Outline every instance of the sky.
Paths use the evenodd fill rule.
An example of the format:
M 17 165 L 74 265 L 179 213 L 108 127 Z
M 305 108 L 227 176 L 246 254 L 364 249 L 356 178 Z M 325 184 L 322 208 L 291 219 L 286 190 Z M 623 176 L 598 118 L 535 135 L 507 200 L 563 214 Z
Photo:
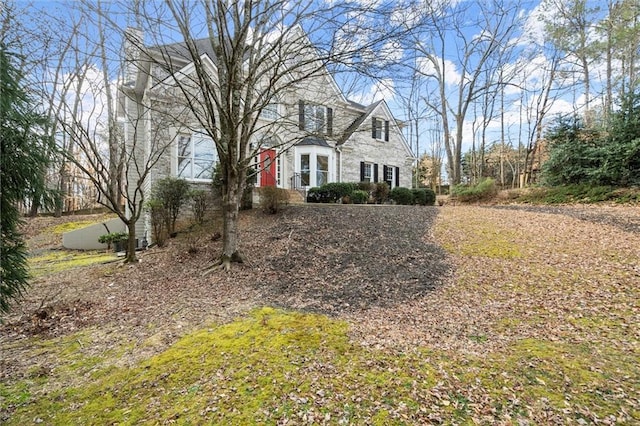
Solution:
M 514 44 L 514 56 L 505 69 L 519 68 L 517 80 L 519 85 L 510 85 L 505 88 L 504 117 L 508 140 L 515 146 L 522 139 L 520 125 L 528 120 L 522 114 L 523 101 L 529 105 L 535 104 L 546 75 L 544 70 L 550 67 L 547 52 L 541 51 L 523 61 L 521 55 L 531 50 L 533 45 L 543 39 L 544 27 L 540 19 L 543 14 L 548 17 L 550 12 L 543 12 L 539 0 L 524 0 L 518 3 L 517 15 L 521 21 L 511 38 L 504 43 Z M 374 76 L 361 79 L 354 86 L 352 74 L 336 75 L 337 82 L 345 91 L 349 99 L 366 105 L 384 97 L 399 120 L 408 120 L 403 101 L 408 95 L 405 82 L 398 78 L 399 73 L 381 71 Z M 449 102 L 455 107 L 456 92 L 461 76 L 460 37 L 448 31 L 444 37 L 444 62 L 446 66 L 445 78 Z M 457 0 L 424 0 L 432 6 L 445 2 L 448 7 L 466 11 L 456 16 L 465 28 L 460 34 L 468 39 L 486 36 L 486 31 L 480 26 L 470 24 L 472 20 L 481 17 L 485 1 Z M 378 46 L 378 50 L 371 52 L 371 58 L 385 57 L 390 60 L 411 61 L 418 65 L 424 76 L 433 72 L 433 64 L 422 56 L 410 59 L 411 53 L 406 46 L 400 46 L 396 43 L 389 42 Z M 559 94 L 553 103 L 548 116 L 572 114 L 585 102 L 579 88 Z M 73 15 L 73 8 L 65 5 L 82 6 L 77 2 L 64 2 L 49 0 L 37 0 L 33 3 L 36 8 L 58 16 Z M 428 140 L 437 121 L 425 119 L 420 121 L 420 145 L 417 149 L 420 155 L 429 150 Z M 469 149 L 474 136 L 474 111 L 470 110 L 464 125 L 463 152 Z M 410 8 L 398 7 L 390 24 L 395 20 L 406 22 L 416 19 L 416 12 Z M 493 141 L 500 139 L 501 121 L 495 118 L 490 121 L 488 140 Z M 385 3 L 381 0 L 355 0 L 359 5 L 373 8 L 380 7 L 398 6 L 400 2 Z M 602 65 L 594 64 L 594 92 L 598 92 L 603 74 Z M 111 16 L 123 26 L 131 25 L 131 15 L 121 15 L 115 9 Z M 421 96 L 428 97 L 427 92 L 433 85 L 433 81 L 423 77 L 420 84 L 422 91 Z M 366 19 L 375 19 L 366 14 L 347 17 L 360 24 L 371 25 Z M 24 15 L 25 26 L 43 24 L 33 21 L 33 17 Z M 95 30 L 88 26 L 83 29 L 93 37 L 97 37 Z M 526 84 L 530 92 L 523 98 L 521 84 Z M 588 0 L 590 6 L 602 5 L 603 0 Z M 515 1 L 505 0 L 505 6 L 511 7 L 516 5 Z M 426 46 L 425 51 L 429 51 L 436 59 L 442 58 L 439 54 L 432 52 Z M 344 4 L 333 0 L 324 0 L 325 4 Z M 99 97 L 94 96 L 86 102 L 100 102 Z M 117 7 L 117 2 L 106 1 L 107 6 Z M 311 34 L 311 38 L 324 36 L 322 32 Z M 26 1 L 17 1 L 18 7 L 28 5 Z M 500 16 L 494 15 L 489 18 L 493 22 Z M 368 34 L 363 32 L 360 37 L 366 38 Z M 380 23 L 374 22 L 373 28 Z M 114 45 L 121 44 L 117 40 Z

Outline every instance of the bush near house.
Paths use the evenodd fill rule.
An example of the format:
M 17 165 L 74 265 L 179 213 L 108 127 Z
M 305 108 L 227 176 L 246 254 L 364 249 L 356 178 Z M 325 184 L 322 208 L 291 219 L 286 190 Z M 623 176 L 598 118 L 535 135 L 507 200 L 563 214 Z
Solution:
M 307 195 L 307 201 L 314 203 L 334 203 L 346 197 L 351 197 L 352 192 L 357 189 L 358 184 L 341 182 L 336 182 L 332 183 L 328 183 L 319 187 L 310 188 Z
M 368 191 L 360 190 L 354 190 L 351 195 L 351 202 L 354 204 L 365 204 L 368 202 L 369 198 L 369 193 Z
M 356 189 L 356 184 L 343 182 L 335 182 L 323 185 L 328 193 L 329 198 L 334 202 L 336 202 L 344 197 L 350 197 L 352 193 Z
M 263 211 L 269 214 L 275 214 L 289 203 L 289 194 L 286 189 L 268 186 L 266 187 L 262 187 L 258 189 L 260 196 L 260 205 Z
M 122 243 L 128 240 L 128 234 L 124 232 L 111 232 L 111 233 L 100 235 L 97 241 L 102 244 L 107 244 L 107 249 L 110 250 L 113 245 L 117 252 L 121 247 Z
M 384 182 L 373 183 L 373 189 L 372 196 L 376 204 L 383 204 L 389 199 L 390 189 L 388 184 Z
M 157 181 L 152 191 L 153 197 L 161 202 L 164 210 L 164 218 L 167 231 L 170 237 L 176 236 L 175 229 L 175 224 L 179 215 L 180 209 L 187 200 L 189 196 L 190 187 L 188 182 L 181 178 L 167 177 Z
M 150 200 L 145 204 L 150 216 L 153 235 L 152 237 L 153 241 L 157 246 L 162 247 L 166 244 L 167 234 L 165 227 L 165 210 L 161 201 L 155 198 Z
M 204 223 L 205 215 L 207 207 L 208 197 L 207 191 L 199 189 L 195 189 L 190 192 L 190 197 L 192 201 L 192 210 L 196 223 L 200 224 L 200 225 Z
M 313 187 L 308 190 L 307 195 L 307 202 L 312 203 L 328 203 L 330 202 L 329 198 L 328 193 L 323 187 Z
M 414 196 L 414 203 L 418 205 L 425 205 L 423 206 L 431 205 L 435 205 L 436 195 L 434 191 L 429 188 L 413 188 L 412 192 Z
M 363 181 L 355 184 L 355 189 L 358 190 L 364 191 L 370 194 L 372 194 L 375 188 L 375 184 L 371 182 L 367 181 Z
M 397 204 L 404 205 L 414 205 L 414 195 L 411 189 L 406 188 L 402 187 L 394 187 L 390 193 L 389 198 Z
M 422 188 L 414 188 L 412 189 L 411 189 L 414 199 L 414 203 L 418 205 L 426 205 L 427 197 L 426 191 Z

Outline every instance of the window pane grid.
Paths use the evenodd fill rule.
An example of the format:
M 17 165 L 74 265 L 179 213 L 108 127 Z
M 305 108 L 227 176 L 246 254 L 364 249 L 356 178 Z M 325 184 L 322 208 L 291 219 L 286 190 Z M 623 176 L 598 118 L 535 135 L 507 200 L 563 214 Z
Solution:
M 177 176 L 187 179 L 211 179 L 215 162 L 215 148 L 213 142 L 209 137 L 202 133 L 197 133 L 191 136 L 181 135 L 178 140 L 177 171 Z

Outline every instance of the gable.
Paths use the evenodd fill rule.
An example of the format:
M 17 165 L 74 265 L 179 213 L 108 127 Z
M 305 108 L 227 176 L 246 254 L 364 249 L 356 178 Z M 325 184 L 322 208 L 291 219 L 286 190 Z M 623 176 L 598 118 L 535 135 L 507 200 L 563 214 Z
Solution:
M 370 140 L 371 142 L 384 140 L 384 143 L 398 143 L 408 157 L 416 159 L 405 137 L 387 104 L 383 99 L 369 106 L 346 130 L 343 136 L 338 143 L 340 145 L 347 145 L 356 138 L 362 141 Z M 376 138 L 379 133 L 380 139 Z

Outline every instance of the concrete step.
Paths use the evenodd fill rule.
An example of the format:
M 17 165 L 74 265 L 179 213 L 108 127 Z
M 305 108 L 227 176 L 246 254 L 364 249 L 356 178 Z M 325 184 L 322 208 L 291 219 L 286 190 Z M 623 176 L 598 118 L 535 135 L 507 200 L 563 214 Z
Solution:
M 288 189 L 289 197 L 289 202 L 293 204 L 300 204 L 305 202 L 304 196 L 303 195 L 301 191 L 296 190 L 292 189 Z

